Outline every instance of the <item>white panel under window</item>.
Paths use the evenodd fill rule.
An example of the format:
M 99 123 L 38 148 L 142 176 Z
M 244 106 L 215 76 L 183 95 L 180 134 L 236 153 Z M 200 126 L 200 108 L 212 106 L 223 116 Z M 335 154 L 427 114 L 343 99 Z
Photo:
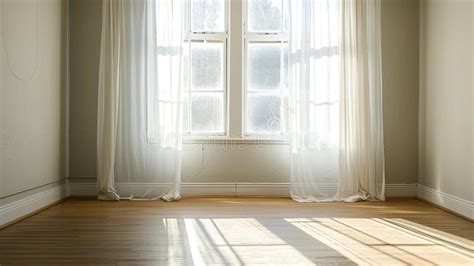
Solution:
M 282 17 L 283 11 L 282 4 L 282 0 L 248 0 L 248 6 L 247 10 L 248 32 L 281 32 L 283 22 Z
M 225 0 L 191 0 L 191 32 L 225 32 Z
M 191 97 L 191 131 L 195 133 L 224 133 L 224 93 L 194 93 Z
M 281 110 L 281 99 L 280 95 L 259 95 L 249 94 L 247 101 L 247 133 L 253 134 L 276 133 L 281 132 L 282 127 Z
M 191 68 L 192 76 L 192 82 L 191 86 L 192 90 L 224 90 L 224 42 L 192 42 L 191 47 L 191 52 L 192 64 Z

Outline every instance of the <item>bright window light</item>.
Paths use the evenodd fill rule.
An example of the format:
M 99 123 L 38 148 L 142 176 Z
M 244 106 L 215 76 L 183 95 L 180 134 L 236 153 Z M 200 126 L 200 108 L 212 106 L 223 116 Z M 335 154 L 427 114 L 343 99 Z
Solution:
M 184 60 L 185 66 L 184 128 L 187 135 L 226 135 L 226 130 L 227 82 L 227 44 L 228 40 L 227 27 L 227 1 L 223 0 L 190 0 L 188 32 L 186 38 L 186 48 Z
M 282 0 L 248 0 L 246 6 L 244 5 L 246 16 L 244 31 L 245 41 L 245 62 L 244 66 L 245 80 L 245 135 L 280 135 L 286 133 L 288 129 L 287 121 L 288 107 L 288 87 L 287 83 L 288 71 L 288 41 L 286 25 L 286 13 Z

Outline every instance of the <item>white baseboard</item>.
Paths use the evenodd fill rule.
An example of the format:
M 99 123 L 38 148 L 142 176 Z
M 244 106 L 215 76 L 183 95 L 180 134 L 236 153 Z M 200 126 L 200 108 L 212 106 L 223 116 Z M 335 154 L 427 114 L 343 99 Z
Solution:
M 236 196 L 268 196 L 289 197 L 290 195 L 290 183 L 238 183 L 236 187 Z
M 182 186 L 182 193 L 183 197 L 208 196 L 260 196 L 283 197 L 289 197 L 290 185 L 286 183 L 184 183 Z
M 444 208 L 459 214 L 470 219 L 474 219 L 474 202 L 469 201 L 428 187 L 418 184 L 417 193 L 418 198 L 422 199 Z
M 19 218 L 34 212 L 44 207 L 61 200 L 69 195 L 74 196 L 97 196 L 97 188 L 96 183 L 68 182 L 33 194 L 4 204 L 0 204 L 0 227 Z M 182 183 L 182 194 L 184 197 L 207 196 L 258 196 L 289 197 L 290 183 Z M 418 184 L 388 184 L 386 187 L 386 196 L 389 198 L 413 198 L 417 197 L 452 211 L 468 218 L 474 219 L 474 202 L 468 201 L 440 191 Z M 140 183 L 134 186 L 140 187 Z
M 67 184 L 58 184 L 57 186 L 41 191 L 35 193 L 4 204 L 0 204 L 0 227 L 1 227 L 11 222 L 36 211 L 49 205 L 59 201 L 68 196 Z
M 34 212 L 42 208 L 60 200 L 69 195 L 74 196 L 97 196 L 97 188 L 96 183 L 89 183 L 69 182 L 69 188 L 67 183 L 50 188 L 2 205 L 0 203 L 0 227 L 19 218 Z M 182 193 L 184 197 L 209 196 L 258 196 L 289 197 L 290 183 L 182 183 Z M 418 184 L 388 184 L 386 187 L 386 196 L 389 198 L 413 198 L 417 197 L 452 211 L 468 218 L 474 219 L 474 202 L 468 201 L 440 191 Z M 140 183 L 134 186 L 140 187 Z
M 182 183 L 182 195 L 185 197 L 210 196 L 261 196 L 284 197 L 290 197 L 290 183 Z M 416 198 L 417 194 L 417 184 L 388 184 L 386 187 L 386 196 L 389 198 Z M 89 183 L 69 182 L 70 196 L 97 196 L 97 188 L 95 183 Z M 140 184 L 133 185 L 139 189 L 140 189 Z M 149 184 L 145 184 L 141 187 L 149 187 Z
M 183 197 L 189 197 L 210 196 L 236 196 L 236 184 L 228 183 L 183 183 L 181 189 L 181 193 Z

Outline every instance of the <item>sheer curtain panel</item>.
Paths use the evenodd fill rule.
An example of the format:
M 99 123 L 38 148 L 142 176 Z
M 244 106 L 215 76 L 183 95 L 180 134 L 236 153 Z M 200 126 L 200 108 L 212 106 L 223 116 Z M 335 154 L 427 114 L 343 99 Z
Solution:
M 304 202 L 375 200 L 384 200 L 384 163 L 382 109 L 381 48 L 380 33 L 380 0 L 303 0 L 299 1 L 288 1 L 289 19 L 289 96 L 291 151 L 291 195 L 294 200 Z
M 99 85 L 98 118 L 98 182 L 99 198 L 105 200 L 134 199 L 154 199 L 175 200 L 180 198 L 182 129 L 182 61 L 184 28 L 185 22 L 183 21 L 186 1 L 160 0 L 103 0 L 103 14 Z

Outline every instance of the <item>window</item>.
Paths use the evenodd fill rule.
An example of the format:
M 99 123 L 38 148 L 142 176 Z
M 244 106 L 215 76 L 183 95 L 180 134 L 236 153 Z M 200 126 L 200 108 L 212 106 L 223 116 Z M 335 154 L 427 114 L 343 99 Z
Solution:
M 280 135 L 287 131 L 288 101 L 287 77 L 288 73 L 288 45 L 286 13 L 284 0 L 254 0 L 240 1 L 218 0 L 189 0 L 189 29 L 185 40 L 186 46 L 185 58 L 186 70 L 186 79 L 184 118 L 185 128 L 188 135 L 196 135 L 237 137 L 246 136 L 255 137 Z
M 227 126 L 226 116 L 227 96 L 227 43 L 228 39 L 227 28 L 227 1 L 221 0 L 190 0 L 190 6 L 189 19 L 187 35 L 185 41 L 186 45 L 184 62 L 187 68 L 185 71 L 185 93 L 184 116 L 184 127 L 188 135 L 225 135 Z
M 259 135 L 280 134 L 286 132 L 287 126 L 285 117 L 287 117 L 287 105 L 288 93 L 287 78 L 288 68 L 287 64 L 288 58 L 288 47 L 284 5 L 282 0 L 247 0 L 245 8 L 244 34 L 245 44 L 245 64 L 244 68 L 245 78 L 245 131 L 246 135 Z

